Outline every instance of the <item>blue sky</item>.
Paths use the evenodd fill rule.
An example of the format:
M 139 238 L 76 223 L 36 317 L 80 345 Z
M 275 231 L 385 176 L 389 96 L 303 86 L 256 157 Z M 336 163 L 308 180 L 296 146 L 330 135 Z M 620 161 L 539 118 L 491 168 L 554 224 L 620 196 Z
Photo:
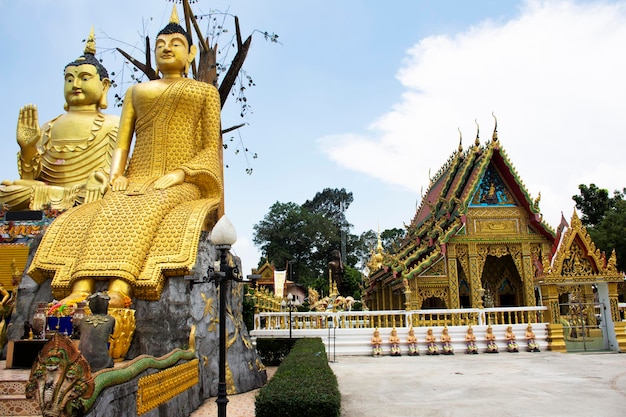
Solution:
M 492 112 L 497 116 L 499 139 L 533 198 L 541 193 L 541 210 L 545 220 L 556 228 L 562 211 L 568 219 L 575 208 L 571 196 L 578 193 L 578 183 L 593 183 L 610 190 L 626 187 L 626 169 L 623 162 L 626 131 L 626 53 L 626 1 L 399 1 L 383 3 L 376 1 L 200 1 L 192 6 L 198 15 L 220 10 L 239 17 L 243 35 L 253 34 L 252 47 L 244 68 L 257 85 L 246 91 L 252 110 L 243 121 L 248 124 L 232 136 L 259 156 L 248 163 L 242 153 L 226 150 L 226 212 L 239 234 L 234 250 L 242 259 L 245 274 L 255 265 L 261 255 L 252 243 L 253 225 L 261 220 L 275 201 L 302 203 L 325 188 L 344 188 L 354 194 L 354 201 L 346 213 L 354 234 L 408 225 L 429 182 L 429 172 L 434 174 L 458 145 L 460 129 L 465 147 L 474 142 L 478 122 L 481 142 L 490 140 L 494 122 Z M 83 0 L 42 0 L 31 2 L 0 0 L 0 30 L 5 48 L 0 73 L 0 119 L 1 128 L 0 179 L 17 179 L 15 129 L 20 106 L 30 103 L 38 105 L 40 124 L 63 112 L 63 67 L 83 52 L 83 40 L 94 25 L 99 56 L 109 71 L 115 71 L 119 87 L 108 94 L 111 105 L 115 94 L 123 94 L 129 71 L 112 48 L 120 46 L 140 59 L 143 35 L 153 36 L 167 23 L 173 3 L 162 0 L 87 2 Z M 223 112 L 223 127 L 240 123 L 239 110 L 232 97 Z M 261 31 L 279 34 L 279 44 L 264 41 Z M 222 34 L 216 41 L 225 51 L 233 33 Z M 112 104 L 106 112 L 120 113 Z

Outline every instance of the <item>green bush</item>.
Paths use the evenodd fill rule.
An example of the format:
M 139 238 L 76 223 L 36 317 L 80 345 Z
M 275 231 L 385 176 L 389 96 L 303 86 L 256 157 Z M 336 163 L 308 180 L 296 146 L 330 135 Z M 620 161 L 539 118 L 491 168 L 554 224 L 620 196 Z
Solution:
M 336 377 L 328 364 L 324 345 L 319 337 L 314 339 L 299 339 L 285 358 L 272 379 L 259 392 L 255 401 L 256 417 L 340 417 L 340 395 Z
M 281 364 L 284 359 L 289 353 L 294 345 L 296 339 L 286 339 L 280 338 L 276 339 L 270 338 L 257 338 L 256 345 L 256 349 L 259 357 L 264 365 L 269 366 L 277 366 Z

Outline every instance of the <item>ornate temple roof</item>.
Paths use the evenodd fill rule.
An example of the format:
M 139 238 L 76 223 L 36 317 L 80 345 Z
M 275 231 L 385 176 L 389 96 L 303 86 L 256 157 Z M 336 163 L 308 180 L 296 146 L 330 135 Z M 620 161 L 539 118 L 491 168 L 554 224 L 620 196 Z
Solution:
M 575 210 L 569 226 L 557 242 L 558 246 L 555 254 L 552 259 L 544 259 L 542 278 L 544 282 L 588 282 L 592 276 L 595 281 L 605 281 L 622 282 L 624 278 L 622 273 L 618 272 L 616 265 L 616 254 L 614 249 L 608 259 L 595 245 Z
M 406 279 L 412 279 L 445 257 L 446 245 L 450 238 L 463 231 L 469 208 L 490 205 L 522 207 L 528 214 L 530 227 L 537 233 L 544 236 L 552 242 L 555 238 L 555 233 L 542 219 L 539 209 L 539 197 L 533 200 L 527 190 L 498 140 L 496 124 L 491 140 L 486 145 L 481 145 L 477 134 L 475 142 L 467 149 L 463 149 L 461 142 L 457 149 L 430 180 L 428 190 L 424 193 L 419 207 L 407 230 L 406 236 L 399 248 L 392 254 L 387 253 L 379 269 L 370 273 L 370 286 L 380 281 L 398 290 Z

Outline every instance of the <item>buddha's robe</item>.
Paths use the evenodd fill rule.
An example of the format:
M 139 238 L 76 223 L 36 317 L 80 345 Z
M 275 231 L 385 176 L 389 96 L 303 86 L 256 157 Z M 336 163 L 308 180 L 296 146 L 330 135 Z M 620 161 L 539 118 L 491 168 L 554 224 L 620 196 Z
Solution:
M 158 300 L 164 283 L 164 276 L 187 274 L 195 264 L 200 233 L 215 223 L 215 214 L 221 200 L 223 190 L 222 179 L 219 93 L 213 86 L 185 78 L 170 84 L 165 91 L 155 99 L 143 114 L 138 113 L 135 125 L 136 143 L 126 174 L 131 184 L 125 192 L 107 192 L 103 199 L 68 210 L 54 221 L 44 235 L 28 274 L 40 283 L 51 275 L 54 295 L 59 297 L 68 295 L 74 282 L 82 278 L 108 279 L 119 278 L 131 284 L 137 297 L 149 300 Z M 177 169 L 185 171 L 185 183 L 162 190 L 153 189 L 153 182 L 163 175 Z

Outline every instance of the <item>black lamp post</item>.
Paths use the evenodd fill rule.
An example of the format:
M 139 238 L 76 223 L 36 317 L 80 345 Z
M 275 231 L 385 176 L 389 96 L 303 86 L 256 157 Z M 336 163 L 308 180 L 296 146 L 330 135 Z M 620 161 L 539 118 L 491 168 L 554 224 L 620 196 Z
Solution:
M 236 232 L 232 224 L 226 216 L 222 216 L 213 229 L 211 233 L 211 241 L 220 253 L 220 261 L 218 272 L 213 267 L 209 267 L 208 274 L 209 281 L 214 281 L 217 288 L 219 283 L 220 298 L 219 307 L 219 370 L 218 393 L 216 401 L 218 408 L 218 417 L 226 417 L 226 411 L 228 402 L 226 384 L 226 304 L 228 289 L 228 282 L 232 280 L 239 282 L 250 282 L 240 278 L 238 268 L 229 265 L 228 258 L 228 253 L 231 247 L 236 241 L 237 237 Z
M 281 303 L 282 308 L 288 307 L 289 311 L 289 338 L 291 341 L 292 337 L 292 313 L 293 309 L 297 307 L 299 303 L 296 299 L 294 302 L 294 298 L 293 294 L 289 293 L 287 297 L 287 301 L 283 300 Z

